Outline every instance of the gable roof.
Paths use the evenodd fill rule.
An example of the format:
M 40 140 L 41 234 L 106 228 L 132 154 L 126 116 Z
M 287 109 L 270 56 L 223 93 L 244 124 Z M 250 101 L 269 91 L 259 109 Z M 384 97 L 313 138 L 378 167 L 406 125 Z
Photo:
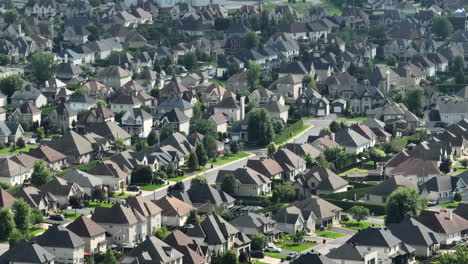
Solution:
M 174 196 L 179 199 L 192 204 L 195 203 L 199 203 L 203 204 L 208 202 L 215 205 L 221 205 L 227 203 L 231 203 L 235 201 L 235 199 L 226 193 L 218 190 L 211 186 L 207 184 L 192 184 L 189 189 L 189 190 L 181 192 L 175 193 Z M 188 198 L 188 201 L 183 198 Z
M 0 264 L 17 263 L 49 263 L 54 261 L 55 256 L 46 250 L 35 242 L 31 242 L 23 240 L 17 244 L 0 256 Z
M 42 234 L 35 238 L 38 244 L 44 247 L 65 248 L 69 248 L 74 249 L 82 246 L 86 243 L 80 237 L 71 231 L 64 227 L 60 225 L 52 225 Z
M 91 132 L 113 141 L 119 138 L 123 139 L 127 139 L 131 138 L 131 135 L 124 129 L 113 122 L 94 122 L 87 125 L 88 132 Z
M 160 199 L 151 201 L 154 203 L 159 207 L 162 209 L 161 214 L 167 216 L 184 216 L 189 214 L 195 208 L 191 206 L 191 205 L 180 200 L 174 197 L 166 195 Z
M 357 147 L 370 143 L 369 139 L 366 138 L 362 136 L 362 135 L 351 129 L 342 129 L 335 134 L 335 142 L 342 146 Z
M 406 217 L 399 223 L 392 223 L 388 225 L 388 228 L 392 234 L 398 238 L 403 242 L 410 245 L 416 245 L 420 246 L 429 247 L 442 241 L 442 237 L 438 234 L 427 227 L 412 217 Z
M 249 159 L 246 166 L 268 177 L 272 177 L 283 172 L 283 169 L 278 162 L 273 159 L 269 158 L 263 158 L 259 160 L 257 160 Z
M 464 230 L 468 229 L 468 220 L 465 219 L 449 210 L 433 211 L 429 211 L 425 210 L 415 219 L 417 220 L 432 230 L 438 233 L 447 234 L 464 231 Z
M 66 159 L 65 155 L 46 145 L 43 145 L 39 147 L 34 149 L 30 149 L 26 154 L 30 156 L 34 157 L 38 159 L 42 159 L 46 161 L 47 162 L 55 162 L 60 161 Z
M 253 213 L 249 212 L 248 214 L 242 215 L 230 221 L 230 223 L 234 226 L 245 227 L 256 228 L 260 228 L 265 225 L 271 225 L 276 224 L 276 221 L 272 219 L 256 213 Z
M 99 225 L 88 217 L 83 215 L 76 219 L 66 227 L 68 229 L 77 235 L 81 237 L 93 238 L 94 237 L 105 233 L 107 231 Z
M 316 196 L 312 195 L 302 200 L 293 202 L 291 205 L 298 207 L 302 211 L 307 214 L 313 213 L 314 216 L 318 219 L 322 219 L 335 216 L 335 212 L 342 211 L 342 209 L 327 201 Z
M 11 207 L 15 201 L 15 199 L 12 195 L 2 188 L 0 188 L 0 208 Z
M 309 177 L 313 177 L 320 183 L 315 187 L 319 190 L 336 190 L 343 187 L 348 185 L 348 181 L 345 180 L 327 168 L 320 166 L 316 166 L 308 171 L 304 176 L 302 176 L 305 180 L 306 182 Z
M 135 248 L 130 251 L 124 259 L 124 264 L 125 263 L 170 263 L 175 262 L 175 260 L 183 258 L 183 254 L 178 251 L 164 242 L 160 240 L 154 236 L 148 236 L 144 241 Z M 137 258 L 137 262 L 125 262 L 126 258 Z M 139 260 L 142 257 L 146 260 L 142 262 Z
M 150 216 L 157 215 L 161 213 L 162 209 L 160 208 L 154 203 L 148 200 L 147 200 L 141 196 L 132 196 L 127 199 L 127 205 L 128 205 L 133 209 L 137 211 L 142 215 L 146 217 L 146 216 Z
M 117 224 L 132 225 L 138 223 L 139 221 L 137 217 L 129 206 L 121 205 L 123 204 L 116 203 L 112 207 L 108 208 L 102 207 L 97 207 L 91 217 L 91 219 L 97 223 L 113 224 Z
M 53 140 L 48 145 L 54 149 L 68 156 L 77 153 L 80 155 L 84 155 L 93 152 L 93 148 L 91 143 L 82 136 L 72 130 L 67 130 L 63 136 Z
M 78 169 L 73 169 L 73 170 L 67 173 L 61 177 L 67 181 L 76 183 L 82 187 L 85 188 L 92 188 L 96 186 L 99 186 L 103 184 L 102 180 L 100 178 Z

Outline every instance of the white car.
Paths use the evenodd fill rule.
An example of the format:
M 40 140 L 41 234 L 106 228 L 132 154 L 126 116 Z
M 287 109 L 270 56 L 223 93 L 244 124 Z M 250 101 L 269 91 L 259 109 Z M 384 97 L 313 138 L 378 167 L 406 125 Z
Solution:
M 36 139 L 34 138 L 29 138 L 28 143 L 31 144 L 36 144 Z
M 269 245 L 263 250 L 266 252 L 280 253 L 282 252 L 281 249 L 273 245 Z

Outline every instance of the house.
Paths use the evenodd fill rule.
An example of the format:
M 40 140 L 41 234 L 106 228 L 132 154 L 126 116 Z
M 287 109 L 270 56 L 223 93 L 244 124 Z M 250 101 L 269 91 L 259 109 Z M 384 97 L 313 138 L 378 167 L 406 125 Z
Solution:
M 76 124 L 78 120 L 78 115 L 76 111 L 72 109 L 68 106 L 64 104 L 59 104 L 56 109 L 52 110 L 53 111 L 49 114 L 48 119 L 53 127 L 54 127 L 61 130 L 67 130 L 73 128 L 74 126 L 73 124 L 77 125 Z
M 190 133 L 189 132 L 190 124 L 190 120 L 181 110 L 177 109 L 172 109 L 171 111 L 164 114 L 159 120 L 160 124 L 169 123 L 170 123 L 173 129 L 173 131 L 182 132 L 186 134 Z
M 31 264 L 35 263 L 44 264 L 54 264 L 55 256 L 35 242 L 30 242 L 26 240 L 22 240 L 14 246 L 10 248 L 0 256 L 0 263 L 20 263 Z
M 182 84 L 182 83 L 174 81 L 171 81 L 165 85 L 159 92 L 159 101 L 163 101 L 171 97 L 183 97 L 184 94 L 189 92 L 189 89 Z
M 167 195 L 157 200 L 151 201 L 156 204 L 161 210 L 161 224 L 164 226 L 184 226 L 187 221 L 190 214 L 195 208 L 191 205 L 171 196 Z
M 4 158 L 0 158 L 0 170 L 2 173 L 0 176 L 0 181 L 9 183 L 12 186 L 19 185 L 23 184 L 26 180 L 30 179 L 32 173 L 32 169 L 29 169 L 18 163 L 9 158 L 2 157 Z
M 295 102 L 298 98 L 300 95 L 301 91 L 303 87 L 303 79 L 297 75 L 290 73 L 286 75 L 279 78 L 276 82 L 276 91 L 283 96 L 284 96 L 286 102 L 291 103 Z
M 85 243 L 84 248 L 85 252 L 96 254 L 102 253 L 106 252 L 107 245 L 106 236 L 106 230 L 100 226 L 95 222 L 88 217 L 83 215 L 82 215 L 76 219 L 65 227 L 72 232 L 80 237 Z
M 227 120 L 228 122 L 226 115 L 220 112 L 219 112 L 210 116 L 209 119 L 210 120 L 213 122 L 214 122 L 216 128 L 216 132 L 226 133 L 227 131 Z
M 289 207 L 284 207 L 278 210 L 277 213 L 272 216 L 272 219 L 277 222 L 277 230 L 281 231 L 281 232 L 290 234 L 294 234 L 298 231 L 304 230 L 308 226 L 315 227 L 315 223 L 313 217 L 311 217 L 306 220 L 302 214 L 301 210 L 294 206 L 287 206 Z
M 400 175 L 394 175 L 396 176 L 390 177 L 383 182 L 370 188 L 367 192 L 366 197 L 366 203 L 371 204 L 382 205 L 386 205 L 388 196 L 395 191 L 398 187 L 407 187 L 412 188 L 419 191 L 418 186 L 416 183 Z
M 55 262 L 58 263 L 72 264 L 77 263 L 85 263 L 84 256 L 84 248 L 85 242 L 79 236 L 75 234 L 71 231 L 60 225 L 52 225 L 42 234 L 35 238 L 35 242 L 49 252 L 53 252 L 55 258 Z
M 104 100 L 110 97 L 114 94 L 114 89 L 111 87 L 109 87 L 102 83 L 95 80 L 91 80 L 83 84 L 81 88 L 83 88 L 86 95 L 93 98 L 97 100 Z
M 88 42 L 88 37 L 92 35 L 91 34 L 84 26 L 70 26 L 66 28 L 65 29 L 63 33 L 63 40 L 67 42 L 69 42 L 75 45 L 79 45 Z
M 12 195 L 2 188 L 0 188 L 0 208 L 6 208 L 11 207 L 15 201 L 15 199 Z
M 71 62 L 62 62 L 64 63 L 60 63 L 57 67 L 56 74 L 56 78 L 60 80 L 67 81 L 71 81 L 75 80 L 78 81 L 84 79 L 79 76 L 83 74 L 83 70 L 78 66 L 74 64 Z M 66 87 L 62 87 L 60 88 L 64 88 Z M 56 99 L 60 99 L 59 97 Z
M 110 208 L 100 207 L 96 208 L 91 216 L 91 220 L 92 220 L 105 229 L 110 236 L 107 238 L 110 243 L 114 243 L 122 245 L 124 247 L 134 247 L 144 240 L 146 236 L 146 224 L 143 216 L 133 210 L 128 206 L 117 203 Z
M 284 146 L 291 151 L 297 155 L 304 158 L 308 155 L 315 159 L 319 156 L 321 152 L 310 144 L 308 143 L 288 143 L 284 144 Z
M 222 101 L 223 98 L 227 91 L 224 87 L 218 84 L 212 83 L 206 83 L 206 85 L 202 85 L 197 89 L 201 89 L 201 100 L 206 107 L 214 106 L 215 105 Z
M 414 261 L 414 255 L 415 249 L 403 242 L 392 234 L 389 230 L 382 228 L 369 227 L 369 228 L 361 230 L 354 235 L 342 245 L 337 248 L 331 250 L 326 256 L 334 261 L 338 263 L 380 263 L 406 263 L 410 263 Z
M 10 118 L 12 121 L 19 122 L 23 122 L 31 124 L 38 122 L 37 123 L 39 126 L 41 122 L 41 110 L 39 109 L 35 106 L 27 102 L 15 109 L 15 110 L 12 114 L 11 112 Z
M 85 110 L 90 110 L 91 108 L 96 106 L 96 100 L 91 97 L 89 97 L 84 94 L 81 94 L 77 95 L 72 95 L 66 103 L 67 106 L 72 110 L 77 112 Z
M 247 253 L 250 249 L 250 239 L 243 233 L 238 230 L 228 222 L 218 215 L 216 214 L 210 214 L 200 223 L 196 223 L 193 228 L 187 230 L 186 234 L 195 241 L 200 244 L 205 244 L 208 246 L 208 250 L 221 253 L 231 250 L 235 250 L 239 253 L 243 252 Z
M 250 159 L 247 162 L 246 166 L 251 169 L 260 173 L 260 174 L 265 176 L 272 180 L 282 179 L 284 171 L 280 164 L 276 161 L 274 159 L 262 157 L 258 160 Z
M 263 215 L 249 212 L 249 213 L 240 216 L 228 222 L 241 232 L 249 236 L 252 236 L 259 233 L 267 236 L 270 242 L 276 241 L 279 237 L 279 230 L 275 229 L 277 224 L 276 221 Z
M 182 112 L 190 119 L 193 115 L 193 104 L 180 97 L 176 97 L 170 96 L 165 100 L 160 103 L 156 108 L 157 112 L 157 115 L 160 117 L 174 109 L 178 109 Z
M 288 149 L 284 148 L 280 148 L 273 156 L 273 159 L 280 164 L 284 171 L 283 178 L 288 181 L 292 181 L 297 174 L 303 173 L 306 169 L 306 161 Z
M 59 79 L 57 78 L 52 78 L 48 80 L 47 80 L 40 86 L 40 90 L 43 94 L 47 98 L 48 102 L 54 102 L 59 100 L 61 99 L 57 96 L 60 90 L 64 88 L 66 89 L 66 84 Z
M 132 75 L 129 71 L 123 69 L 119 66 L 109 66 L 98 70 L 96 74 L 96 80 L 100 82 L 109 87 L 111 87 L 115 89 L 118 89 L 128 82 L 131 81 Z
M 286 125 L 288 118 L 288 111 L 289 109 L 284 106 L 277 101 L 270 101 L 270 102 L 266 104 L 261 108 L 265 108 L 268 111 L 270 115 L 273 120 L 278 120 L 283 121 Z
M 112 112 L 116 113 L 125 112 L 130 110 L 134 108 L 140 108 L 143 104 L 143 102 L 136 97 L 132 95 L 124 94 L 118 93 L 120 94 L 114 94 L 114 95 L 110 100 L 110 104 Z
M 54 171 L 58 171 L 62 169 L 62 167 L 65 167 L 66 163 L 66 155 L 65 155 L 46 145 L 42 145 L 37 148 L 33 148 L 29 150 L 29 151 L 24 154 L 26 154 L 36 159 L 40 159 L 46 162 L 47 166 Z
M 327 201 L 318 197 L 318 196 L 311 195 L 306 198 L 305 199 L 293 202 L 291 205 L 299 208 L 302 212 L 303 216 L 309 218 L 313 218 L 314 220 L 315 227 L 319 228 L 322 227 L 326 227 L 330 225 L 334 226 L 338 224 L 341 218 L 342 209 Z
M 419 216 L 415 218 L 418 221 L 436 233 L 441 237 L 440 244 L 443 245 L 453 245 L 458 243 L 462 239 L 462 235 L 468 228 L 468 221 L 450 210 L 446 209 L 442 209 L 439 211 L 431 211 L 425 210 L 421 212 Z
M 234 122 L 244 120 L 245 116 L 245 97 L 242 96 L 238 101 L 233 93 L 230 96 L 226 95 L 221 102 L 216 105 L 213 107 L 214 111 L 215 114 L 220 113 L 224 114 L 229 122 Z
M 226 177 L 232 176 L 235 178 L 235 182 L 234 191 L 233 195 L 244 197 L 259 197 L 263 195 L 267 194 L 271 192 L 271 180 L 267 177 L 249 168 L 238 168 L 235 170 L 219 170 L 215 181 L 217 189 L 221 190 L 224 181 Z
M 164 240 L 167 244 L 183 254 L 183 263 L 190 264 L 208 264 L 207 258 L 209 254 L 206 250 L 207 248 L 206 246 L 197 244 L 197 242 L 188 236 L 180 230 L 175 230 L 167 237 Z
M 378 136 L 367 126 L 363 124 L 356 123 L 351 126 L 351 129 L 370 141 L 370 146 L 373 147 L 374 147 L 377 142 L 378 138 Z
M 20 123 L 19 122 L 7 121 L 0 121 L 0 142 L 4 143 L 8 143 L 8 142 L 12 143 L 16 143 L 19 138 L 23 138 L 24 132 L 25 132 Z
M 147 137 L 151 131 L 153 124 L 153 119 L 152 115 L 140 108 L 133 108 L 125 113 L 122 117 L 121 122 L 123 128 L 127 130 L 130 134 L 134 135 L 138 135 L 141 137 Z
M 436 162 L 430 160 L 426 160 L 410 158 L 398 164 L 395 168 L 391 169 L 390 174 L 394 176 L 399 175 L 403 176 L 408 179 L 418 184 L 421 184 L 425 182 L 434 177 L 441 175 L 441 173 L 436 163 Z
M 154 236 L 147 236 L 143 242 L 128 252 L 124 258 L 121 262 L 122 264 L 145 263 L 145 262 L 150 263 L 173 264 L 182 264 L 184 255 L 180 252 Z
M 392 223 L 388 225 L 388 228 L 392 234 L 406 244 L 407 244 L 415 249 L 415 256 L 425 257 L 429 257 L 438 252 L 442 238 L 440 235 L 430 229 L 414 218 L 406 216 L 400 223 Z
M 62 176 L 61 178 L 69 182 L 73 182 L 77 184 L 83 189 L 83 193 L 89 197 L 93 197 L 93 191 L 96 187 L 100 187 L 103 184 L 101 179 L 86 172 L 82 171 L 78 169 L 74 169 Z
M 59 152 L 67 156 L 67 164 L 79 164 L 88 163 L 91 159 L 92 154 L 93 156 L 94 150 L 92 144 L 86 138 L 71 130 L 65 132 L 63 136 L 56 139 L 47 144 L 49 146 Z
M 285 105 L 285 100 L 283 96 L 265 88 L 261 88 L 254 90 L 248 97 L 249 102 L 256 102 L 259 106 L 263 106 L 271 101 L 278 101 L 281 105 Z
M 429 203 L 434 204 L 440 204 L 452 202 L 455 195 L 458 193 L 462 195 L 462 199 L 468 197 L 467 185 L 460 177 L 456 176 L 437 176 L 431 178 L 419 186 L 420 192 L 420 196 L 424 198 L 428 199 Z
M 118 164 L 119 164 L 119 166 L 123 168 L 124 166 L 130 169 L 134 170 L 140 168 L 144 166 L 149 166 L 155 171 L 159 169 L 159 165 L 157 160 L 150 161 L 152 160 L 144 153 L 136 152 L 132 150 L 124 150 L 126 151 L 122 151 L 117 154 L 112 156 L 110 160 Z
M 357 153 L 357 154 L 365 151 L 369 148 L 372 147 L 371 140 L 364 137 L 355 131 L 351 129 L 347 128 L 348 129 L 343 129 L 339 131 L 335 134 L 335 139 L 336 143 L 343 147 L 347 153 Z
M 117 125 L 116 123 L 112 122 L 100 122 L 98 123 L 92 123 L 88 125 L 87 130 L 88 133 L 93 133 L 98 135 L 112 142 L 118 139 L 122 139 L 125 145 L 130 145 L 131 143 L 131 136 L 127 131 L 127 130 Z
M 114 191 L 120 189 L 126 182 L 130 182 L 130 177 L 131 171 L 125 165 L 119 164 L 111 160 L 104 160 L 106 161 L 101 161 L 97 163 L 95 167 L 87 171 L 88 173 L 97 177 L 101 180 L 104 185 L 108 185 L 110 189 Z
M 132 196 L 127 199 L 126 204 L 127 205 L 142 216 L 145 220 L 146 226 L 146 234 L 150 234 L 154 233 L 157 229 L 161 227 L 161 209 L 157 205 L 141 196 Z
M 194 147 L 182 133 L 176 132 L 171 135 L 160 143 L 160 146 L 164 147 L 165 146 L 169 146 L 173 148 L 174 150 L 179 152 L 182 156 L 182 158 L 189 155 L 191 151 L 192 151 Z
M 236 93 L 236 94 L 242 91 L 249 91 L 250 87 L 247 76 L 247 71 L 242 71 L 231 76 L 226 82 L 226 86 L 227 90 Z
M 39 108 L 43 106 L 47 105 L 47 100 L 46 96 L 43 95 L 40 90 L 33 88 L 29 87 L 27 87 L 23 90 L 15 91 L 11 96 L 11 105 L 14 107 L 19 107 L 25 103 L 29 103 Z
M 295 104 L 298 105 L 298 110 L 305 114 L 315 116 L 327 116 L 330 112 L 330 103 L 328 99 L 313 89 L 311 88 L 306 88 L 301 94 Z M 335 113 L 340 113 L 341 110 L 336 109 Z
M 169 193 L 176 198 L 186 203 L 191 205 L 196 208 L 202 212 L 210 212 L 214 211 L 217 207 L 222 207 L 226 209 L 231 208 L 234 204 L 235 199 L 226 193 L 218 190 L 211 186 L 207 184 L 192 184 L 188 190 L 184 191 L 178 191 L 174 193 Z
M 208 76 L 206 72 L 193 72 L 188 74 L 182 78 L 182 84 L 185 86 L 190 88 L 198 86 L 208 80 Z
M 311 195 L 321 195 L 325 194 L 342 192 L 347 191 L 349 186 L 347 181 L 330 170 L 324 167 L 316 166 L 303 175 L 297 178 L 293 185 L 296 193 L 296 197 L 301 198 L 307 197 Z
M 74 197 L 81 198 L 83 194 L 83 190 L 78 184 L 73 182 L 69 182 L 61 178 L 55 177 L 54 178 L 39 188 L 41 192 L 45 193 L 49 193 L 53 195 L 56 199 L 58 207 L 63 208 L 67 207 L 69 203 L 69 198 Z
M 57 200 L 51 193 L 43 192 L 35 187 L 30 186 L 22 189 L 14 196 L 17 198 L 22 198 L 33 208 L 40 211 L 45 215 L 50 211 L 55 211 L 57 208 Z
M 335 262 L 326 256 L 321 254 L 321 253 L 308 252 L 306 253 L 301 255 L 297 258 L 290 262 L 292 264 L 307 264 L 311 263 L 318 264 L 336 264 Z
M 383 93 L 376 87 L 372 86 L 359 86 L 354 89 L 354 91 L 351 96 L 350 109 L 352 115 L 362 115 L 367 113 L 367 111 L 383 105 L 385 101 L 385 97 Z

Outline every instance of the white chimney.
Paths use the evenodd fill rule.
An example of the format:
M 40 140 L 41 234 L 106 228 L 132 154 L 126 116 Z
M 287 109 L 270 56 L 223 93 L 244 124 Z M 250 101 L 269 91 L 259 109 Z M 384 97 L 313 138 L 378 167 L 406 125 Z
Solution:
M 240 98 L 241 114 L 240 119 L 243 120 L 244 120 L 245 116 L 245 96 L 241 96 Z
M 390 91 L 390 72 L 388 69 L 386 72 L 386 93 L 389 93 Z
M 452 216 L 453 218 L 452 214 L 452 210 L 449 210 L 448 212 L 449 218 L 449 220 L 452 220 Z
M 335 133 L 331 133 L 330 136 L 330 137 L 334 142 L 335 140 Z
M 64 55 L 64 63 L 68 63 L 68 55 L 66 52 Z

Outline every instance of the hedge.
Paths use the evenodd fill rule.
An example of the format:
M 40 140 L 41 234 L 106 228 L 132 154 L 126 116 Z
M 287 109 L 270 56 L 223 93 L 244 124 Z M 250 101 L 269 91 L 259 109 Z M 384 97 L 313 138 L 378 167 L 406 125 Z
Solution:
M 304 123 L 302 119 L 300 120 L 286 128 L 279 134 L 274 136 L 273 141 L 274 143 L 279 144 L 283 143 L 285 141 L 291 137 L 294 133 L 296 131 L 302 130 L 304 126 Z
M 367 192 L 371 187 L 366 187 L 368 188 L 364 188 L 356 189 L 344 192 L 334 193 L 329 194 L 322 196 L 322 198 L 327 199 L 341 200 L 345 199 L 350 200 L 354 200 L 356 196 L 358 199 L 364 197 L 367 193 Z
M 370 184 L 350 181 L 349 184 L 350 185 L 354 187 L 354 189 L 358 189 L 367 188 L 375 186 L 376 185 Z
M 370 213 L 374 215 L 385 215 L 385 207 L 380 205 L 375 205 L 357 202 L 349 201 L 336 200 L 334 199 L 325 198 L 323 199 L 341 208 L 345 211 L 346 211 L 353 207 L 357 205 L 362 206 L 369 209 Z

